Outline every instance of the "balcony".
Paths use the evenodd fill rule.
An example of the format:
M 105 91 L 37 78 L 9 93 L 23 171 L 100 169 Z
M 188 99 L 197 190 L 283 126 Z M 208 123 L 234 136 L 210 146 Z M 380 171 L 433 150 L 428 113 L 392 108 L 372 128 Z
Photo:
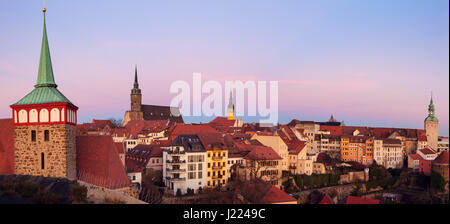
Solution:
M 166 180 L 174 182 L 182 182 L 186 180 L 186 178 L 182 178 L 178 177 L 174 178 L 176 177 L 166 177 Z
M 186 160 L 166 160 L 166 163 L 171 164 L 182 164 L 186 163 Z
M 212 159 L 214 161 L 220 161 L 225 157 L 221 156 L 213 156 Z
M 185 151 L 180 151 L 178 150 L 170 151 L 171 150 L 167 151 L 168 154 L 173 155 L 181 155 L 185 154 Z
M 297 169 L 297 166 L 289 166 L 289 169 L 295 169 L 293 170 Z
M 165 170 L 169 173 L 182 173 L 186 172 L 186 169 L 172 169 L 168 168 Z
M 223 175 L 219 175 L 218 176 L 214 176 L 210 177 L 214 180 L 221 179 L 223 178 Z
M 212 170 L 220 170 L 224 168 L 224 166 L 220 165 L 218 166 L 212 166 Z

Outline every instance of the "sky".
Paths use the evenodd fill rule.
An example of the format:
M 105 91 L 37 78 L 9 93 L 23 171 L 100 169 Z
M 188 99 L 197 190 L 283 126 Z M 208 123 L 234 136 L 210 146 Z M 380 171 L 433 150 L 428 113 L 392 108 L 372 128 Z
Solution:
M 175 95 L 169 92 L 170 85 L 180 79 L 192 84 L 192 73 L 201 72 L 204 80 L 279 81 L 279 114 L 281 123 L 287 123 L 292 119 L 326 121 L 331 115 L 349 125 L 409 128 L 423 128 L 431 93 L 433 93 L 441 136 L 449 136 L 449 1 L 445 0 L 307 0 L 248 0 L 188 0 L 131 0 L 127 1 L 109 0 L 47 0 L 47 28 L 55 78 L 61 92 L 80 108 L 78 114 L 79 123 L 94 119 L 123 118 L 124 112 L 130 108 L 129 95 L 133 84 L 134 66 L 138 65 L 143 104 L 168 105 Z M 11 117 L 11 106 L 32 90 L 37 78 L 43 21 L 41 0 L 0 0 L 0 118 Z M 187 122 L 208 122 L 211 118 L 186 118 Z M 254 121 L 255 118 L 245 117 L 243 121 Z

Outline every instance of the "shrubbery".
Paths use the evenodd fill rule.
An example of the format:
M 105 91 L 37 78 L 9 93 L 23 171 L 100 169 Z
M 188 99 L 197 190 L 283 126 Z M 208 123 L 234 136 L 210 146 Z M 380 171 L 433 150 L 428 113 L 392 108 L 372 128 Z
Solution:
M 338 185 L 339 179 L 340 179 L 340 175 L 336 174 L 314 174 L 310 176 L 306 175 L 298 175 L 294 176 L 294 180 L 296 183 L 298 187 L 305 188 L 311 188 L 324 187 Z

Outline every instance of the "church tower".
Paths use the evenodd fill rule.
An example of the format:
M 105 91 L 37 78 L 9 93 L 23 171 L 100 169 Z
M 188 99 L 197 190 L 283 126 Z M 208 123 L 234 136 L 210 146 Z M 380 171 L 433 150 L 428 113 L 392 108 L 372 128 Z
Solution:
M 233 96 L 231 91 L 230 96 L 229 103 L 227 109 L 227 119 L 230 120 L 235 120 L 235 107 L 233 103 Z
M 133 88 L 130 95 L 131 101 L 131 110 L 127 111 L 126 111 L 123 123 L 122 125 L 125 126 L 129 121 L 134 120 L 144 120 L 144 118 L 142 108 L 142 93 L 140 88 L 139 87 L 138 78 L 137 67 L 136 65 L 135 72 L 135 77 L 134 81 Z
M 142 108 L 141 109 L 142 101 L 142 97 L 141 90 L 139 87 L 137 72 L 137 67 L 136 65 L 135 72 L 135 79 L 134 83 L 133 88 L 131 91 L 131 111 L 136 112 L 141 112 Z
M 435 116 L 435 107 L 433 102 L 433 98 L 431 95 L 430 105 L 429 103 L 428 111 L 428 115 L 426 119 L 425 120 L 425 129 L 427 140 L 427 145 L 436 151 L 437 150 L 438 140 L 438 120 Z
M 20 175 L 26 175 L 50 177 L 76 179 L 76 134 L 77 112 L 78 108 L 65 97 L 57 88 L 54 78 L 47 35 L 45 16 L 46 10 L 44 7 L 44 23 L 42 44 L 37 82 L 33 91 L 11 106 L 14 126 L 14 164 L 15 174 Z

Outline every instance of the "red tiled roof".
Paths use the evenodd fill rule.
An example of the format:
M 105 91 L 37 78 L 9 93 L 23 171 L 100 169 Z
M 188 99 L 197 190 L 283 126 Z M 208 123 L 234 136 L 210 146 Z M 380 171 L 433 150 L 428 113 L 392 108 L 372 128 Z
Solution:
M 76 140 L 77 154 L 77 168 L 80 180 L 84 181 L 91 184 L 111 189 L 124 188 L 130 186 L 130 182 L 126 175 L 124 166 L 120 160 L 119 155 L 114 144 L 111 136 L 77 136 Z
M 210 126 L 206 124 L 178 124 L 174 126 L 173 127 L 169 134 L 169 138 L 170 140 L 174 140 L 177 136 L 182 135 L 199 135 L 214 134 L 218 134 L 219 132 Z
M 251 149 L 251 150 L 245 157 L 245 159 L 252 160 L 279 160 L 283 159 L 270 147 L 264 146 L 253 146 L 252 144 Z
M 235 120 L 228 120 L 227 118 L 223 117 L 216 117 L 215 119 L 208 123 L 210 126 L 214 128 L 220 132 L 224 133 L 226 132 L 231 128 L 229 127 L 233 127 L 236 122 Z
M 333 204 L 333 203 L 326 194 L 321 201 L 320 200 L 319 204 Z
M 271 187 L 267 192 L 262 199 L 262 203 L 272 204 L 276 203 L 280 203 L 297 202 L 297 199 L 294 198 L 289 195 L 283 191 L 274 186 L 271 186 Z
M 447 151 L 443 151 L 433 162 L 433 163 L 438 164 L 447 164 L 448 166 L 449 162 L 449 152 Z
M 424 159 L 421 155 L 417 154 L 412 154 L 408 155 L 411 159 L 416 160 L 424 160 Z
M 307 142 L 305 141 L 296 141 L 292 142 L 292 143 L 288 145 L 289 154 L 293 154 L 298 155 L 305 147 Z
M 12 119 L 0 119 L 0 174 L 14 174 L 14 130 L 13 123 Z
M 124 143 L 122 142 L 114 142 L 114 144 L 118 153 L 120 154 L 124 154 Z
M 204 134 L 204 133 L 202 134 L 197 134 L 198 137 L 204 146 L 207 150 L 211 150 L 213 147 L 218 145 L 221 147 L 223 147 L 225 145 L 224 138 L 221 133 L 208 133 Z
M 141 145 L 138 145 L 132 149 L 127 153 L 127 156 L 141 156 L 146 158 L 163 157 L 163 150 L 160 146 L 156 145 L 145 145 L 139 144 Z M 144 153 L 142 153 L 146 151 L 150 152 L 146 154 Z
M 163 147 L 167 147 L 171 145 L 172 141 L 168 140 L 152 140 L 154 141 L 150 144 L 153 145 L 157 145 Z
M 159 127 L 167 127 L 172 123 L 167 120 L 133 120 L 128 122 L 124 127 L 128 130 L 127 131 L 131 136 L 135 137 L 143 131 L 153 129 Z
M 427 139 L 426 135 L 425 130 L 423 130 L 417 129 L 417 135 L 418 141 L 427 141 Z
M 140 167 L 137 163 L 136 161 L 130 159 L 126 159 L 125 161 L 126 167 L 126 172 L 129 173 L 140 172 L 142 171 Z
M 348 196 L 347 199 L 346 204 L 380 204 L 380 201 L 375 199 L 364 198 L 352 196 Z
M 343 127 L 341 126 L 323 126 L 321 125 L 320 127 L 320 131 L 326 131 L 330 132 L 330 135 L 337 135 L 342 136 L 343 134 Z
M 420 150 L 424 155 L 428 155 L 435 154 L 437 153 L 433 150 L 427 147 Z

